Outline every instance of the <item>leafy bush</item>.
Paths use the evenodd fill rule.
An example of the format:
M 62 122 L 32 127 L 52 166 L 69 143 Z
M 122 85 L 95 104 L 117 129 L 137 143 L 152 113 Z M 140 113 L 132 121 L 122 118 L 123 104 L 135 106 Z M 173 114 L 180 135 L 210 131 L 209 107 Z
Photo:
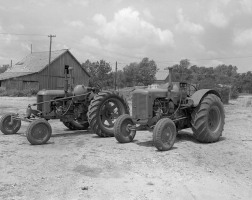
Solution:
M 0 88 L 0 96 L 4 96 L 17 97 L 26 97 L 35 96 L 37 94 L 38 90 L 34 89 L 30 89 L 20 90 L 15 89 L 7 90 L 3 88 Z
M 231 90 L 231 94 L 230 95 L 231 99 L 237 99 L 239 96 L 239 92 L 237 88 L 236 87 L 232 87 Z
M 229 95 L 230 89 L 227 87 L 223 87 L 221 88 L 216 88 L 216 89 L 220 94 L 222 101 L 224 104 L 228 104 L 229 102 Z

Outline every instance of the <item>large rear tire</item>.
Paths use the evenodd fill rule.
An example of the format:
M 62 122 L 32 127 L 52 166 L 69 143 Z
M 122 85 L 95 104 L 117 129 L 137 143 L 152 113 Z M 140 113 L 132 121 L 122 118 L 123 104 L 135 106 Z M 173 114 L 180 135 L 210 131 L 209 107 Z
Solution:
M 153 132 L 153 139 L 155 147 L 160 151 L 165 151 L 170 150 L 173 146 L 175 142 L 177 133 L 176 127 L 174 123 L 171 119 L 167 118 L 162 118 L 164 119 L 160 119 L 155 126 Z
M 10 113 L 3 115 L 0 120 L 0 129 L 3 133 L 4 134 L 6 135 L 13 134 L 17 133 L 21 126 L 21 120 L 13 119 L 13 121 L 11 124 L 11 116 L 16 114 Z
M 126 114 L 119 116 L 115 123 L 114 128 L 114 135 L 116 139 L 119 143 L 127 143 L 132 142 L 136 134 L 136 130 L 131 130 L 130 128 L 134 125 L 135 125 L 130 115 Z
M 88 109 L 88 118 L 89 124 L 91 128 L 98 136 L 103 137 L 110 137 L 114 136 L 114 124 L 117 118 L 121 115 L 125 114 L 129 114 L 129 108 L 128 104 L 126 100 L 119 92 L 115 91 L 105 91 L 97 94 L 91 102 Z
M 222 103 L 219 97 L 214 94 L 208 94 L 202 99 L 200 103 L 195 109 L 192 114 L 192 121 L 191 121 L 193 133 L 194 137 L 199 141 L 203 143 L 209 143 L 218 141 L 223 131 L 225 120 L 224 122 L 225 117 L 223 104 Z
M 26 136 L 29 142 L 33 145 L 38 145 L 45 144 L 50 138 L 52 133 L 52 129 L 51 126 L 46 120 L 42 119 L 38 119 L 36 120 L 31 122 L 28 127 L 26 132 Z

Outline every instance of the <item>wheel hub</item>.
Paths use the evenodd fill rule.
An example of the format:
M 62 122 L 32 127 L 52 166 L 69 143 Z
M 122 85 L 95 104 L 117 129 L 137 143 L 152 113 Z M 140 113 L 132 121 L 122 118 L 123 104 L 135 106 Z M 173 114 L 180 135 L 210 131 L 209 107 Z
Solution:
M 32 136 L 33 134 L 34 138 L 39 139 L 39 140 L 45 138 L 47 134 L 47 129 L 48 128 L 44 127 L 44 125 L 38 125 L 38 126 L 34 128 Z

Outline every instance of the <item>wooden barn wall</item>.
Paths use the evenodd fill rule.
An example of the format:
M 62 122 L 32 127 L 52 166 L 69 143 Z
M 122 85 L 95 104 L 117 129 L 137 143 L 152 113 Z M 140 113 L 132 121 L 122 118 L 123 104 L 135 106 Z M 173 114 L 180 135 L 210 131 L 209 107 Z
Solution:
M 22 90 L 22 81 L 18 80 L 9 79 L 7 80 L 2 80 L 1 83 L 1 87 L 4 88 L 8 90 L 13 89 Z
M 7 89 L 17 89 L 19 90 L 35 88 L 40 89 L 59 89 L 63 89 L 64 85 L 64 71 L 65 65 L 70 65 L 68 66 L 73 67 L 73 81 L 74 85 L 81 84 L 88 86 L 89 81 L 89 77 L 86 72 L 82 69 L 78 62 L 68 53 L 65 53 L 59 58 L 50 65 L 49 72 L 49 79 L 48 76 L 48 67 L 39 73 L 32 74 L 7 80 L 1 82 L 3 87 Z M 48 82 L 49 84 L 49 88 L 48 87 Z
M 81 84 L 85 85 L 87 86 L 89 82 L 89 77 L 79 64 L 69 53 L 66 53 L 52 63 L 51 64 L 49 68 L 49 75 L 50 73 L 49 80 L 49 89 L 62 89 L 64 86 L 64 71 L 65 65 L 68 65 L 73 68 L 73 81 L 74 85 Z M 45 69 L 39 74 L 40 78 L 40 83 L 43 83 L 40 85 L 40 89 L 45 88 L 47 88 L 48 76 L 48 67 Z

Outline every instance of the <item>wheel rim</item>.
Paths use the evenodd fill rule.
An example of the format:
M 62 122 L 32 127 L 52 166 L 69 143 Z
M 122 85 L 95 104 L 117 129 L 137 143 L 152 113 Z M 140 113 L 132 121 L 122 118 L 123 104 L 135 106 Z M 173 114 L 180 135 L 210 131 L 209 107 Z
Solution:
M 13 123 L 11 125 L 11 116 L 8 116 L 4 121 L 3 125 L 5 130 L 10 131 L 12 131 L 16 129 L 18 125 L 18 121 L 13 119 Z
M 173 136 L 173 132 L 171 127 L 169 126 L 165 127 L 162 131 L 161 138 L 162 143 L 168 146 L 171 146 L 172 144 Z
M 115 122 L 118 117 L 123 114 L 123 112 L 124 108 L 122 103 L 119 100 L 115 99 L 110 99 L 106 101 L 102 104 L 100 111 L 100 119 L 103 126 L 108 129 L 113 129 L 114 125 Z
M 214 132 L 219 129 L 219 127 L 221 123 L 221 116 L 219 108 L 217 106 L 213 106 L 209 111 L 208 120 L 208 126 L 211 131 Z
M 42 141 L 46 138 L 49 133 L 48 127 L 44 124 L 38 124 L 32 129 L 31 133 L 32 137 L 36 139 L 37 140 Z
M 121 128 L 121 132 L 124 137 L 128 137 L 129 136 L 131 132 L 130 128 L 132 127 L 133 123 L 131 120 L 124 120 L 122 123 Z

